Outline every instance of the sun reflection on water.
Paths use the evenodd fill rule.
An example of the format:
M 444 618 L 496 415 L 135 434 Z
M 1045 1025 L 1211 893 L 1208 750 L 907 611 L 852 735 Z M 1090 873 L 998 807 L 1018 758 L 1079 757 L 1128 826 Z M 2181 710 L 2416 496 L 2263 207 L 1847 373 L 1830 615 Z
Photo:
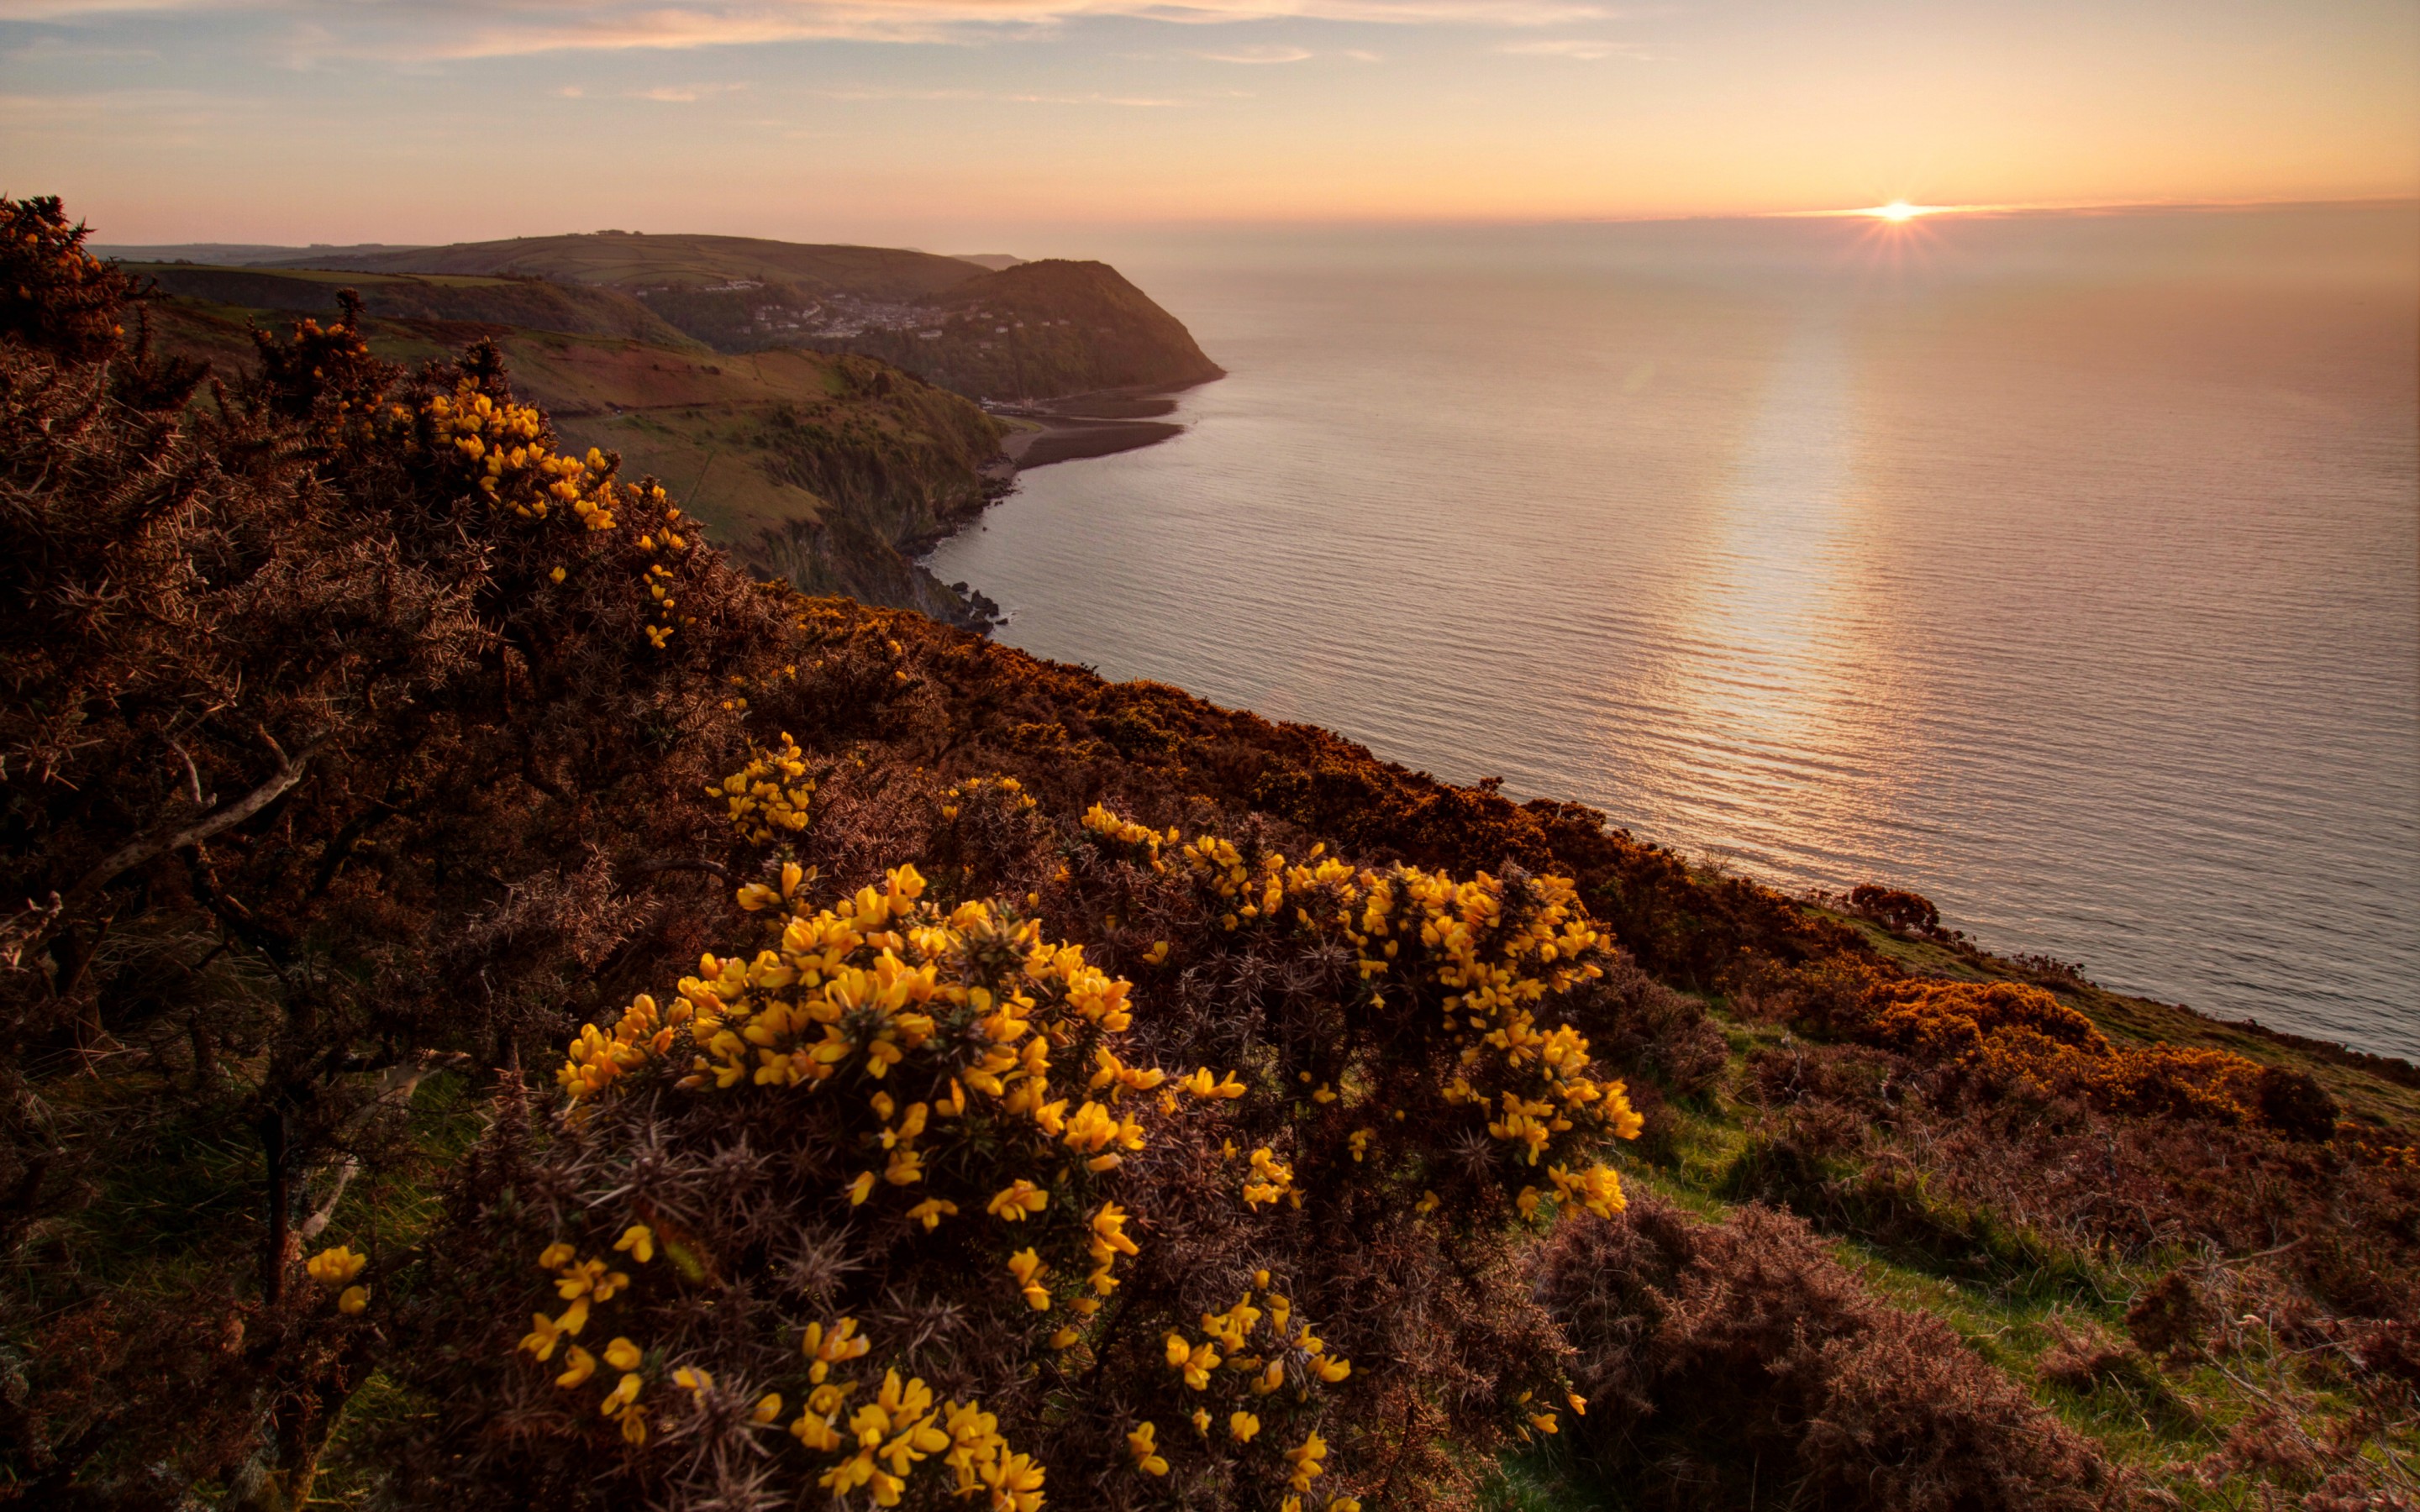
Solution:
M 1804 322 L 1776 360 L 1740 442 L 1728 484 L 1706 500 L 1693 549 L 1699 567 L 1675 608 L 1667 663 L 1656 680 L 1671 710 L 1670 729 L 1690 733 L 1681 765 L 1722 767 L 1730 779 L 1722 784 L 1679 784 L 1668 799 L 1685 831 L 1736 836 L 1745 853 L 1773 847 L 1821 854 L 1891 803 L 1895 770 L 1906 753 L 1886 749 L 1863 715 L 1880 702 L 1871 684 L 1889 671 L 1840 630 L 1861 623 L 1858 547 L 1863 521 L 1857 479 L 1854 369 L 1839 319 L 1820 315 Z

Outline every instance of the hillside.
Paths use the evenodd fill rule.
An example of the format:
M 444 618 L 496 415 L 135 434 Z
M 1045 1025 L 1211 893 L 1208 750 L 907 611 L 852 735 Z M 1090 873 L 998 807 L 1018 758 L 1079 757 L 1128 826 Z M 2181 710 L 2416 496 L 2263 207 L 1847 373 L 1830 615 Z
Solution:
M 316 243 L 306 247 L 275 244 L 200 242 L 109 245 L 88 244 L 87 250 L 98 258 L 132 263 L 156 263 L 178 262 L 219 266 L 251 266 L 291 261 L 297 258 L 348 258 L 416 250 L 414 245 L 376 243 L 334 244 Z
M 515 384 L 549 408 L 567 442 L 619 454 L 628 475 L 653 475 L 680 489 L 690 510 L 764 576 L 784 575 L 802 589 L 918 609 L 956 624 L 986 625 L 986 605 L 935 579 L 911 559 L 985 507 L 1004 486 L 1000 424 L 966 401 L 863 357 L 780 349 L 722 358 L 652 320 L 644 306 L 611 291 L 525 281 L 444 275 L 377 275 L 135 266 L 170 291 L 213 295 L 171 299 L 149 305 L 163 347 L 234 377 L 257 363 L 248 327 L 293 311 L 334 316 L 337 288 L 359 285 L 367 309 L 390 313 L 363 326 L 373 351 L 393 362 L 425 363 L 481 338 L 497 343 Z M 615 329 L 632 323 L 664 340 L 631 339 Z
M 582 457 L 483 344 L 405 368 L 345 323 L 289 325 L 223 392 L 127 339 L 126 280 L 85 257 L 55 200 L 0 208 L 0 670 L 1 822 L 0 1079 L 0 1502 L 47 1509 L 905 1506 L 1256 1512 L 2397 1512 L 2420 1492 L 2420 1132 L 2413 1067 L 2102 993 L 2069 971 L 1978 950 L 1905 892 L 1801 900 L 1683 860 L 1581 806 L 1438 782 L 1330 733 L 1036 658 L 913 612 L 804 595 L 739 569 L 675 496 Z M 907 380 L 848 357 L 868 391 Z
M 777 283 L 812 294 L 846 294 L 867 299 L 908 299 L 948 286 L 981 270 L 962 259 L 909 250 L 786 242 L 763 239 L 684 234 L 670 235 L 604 232 L 393 250 L 331 258 L 316 251 L 298 254 L 274 265 L 294 268 L 329 267 L 373 272 L 508 275 L 613 287 L 628 291 L 690 290 L 742 282 Z
M 848 348 L 881 357 L 956 392 L 998 399 L 1040 399 L 1114 389 L 1175 389 L 1208 381 L 1224 373 L 1201 351 L 1185 327 L 1107 264 L 1051 259 L 1031 262 L 959 283 L 916 301 L 926 323 L 911 328 L 871 328 L 845 341 Z
M 354 287 L 371 316 L 402 319 L 463 321 L 587 335 L 624 337 L 666 347 L 703 351 L 704 346 L 663 321 L 644 304 L 615 290 L 521 278 L 288 270 L 170 263 L 126 263 L 126 270 L 169 295 L 212 304 L 280 314 L 326 315 L 334 311 L 338 289 Z
M 735 353 L 787 347 L 868 353 L 970 398 L 1038 401 L 1109 389 L 1186 387 L 1221 376 L 1180 323 L 1107 265 L 1052 260 L 1021 263 L 994 254 L 962 258 L 902 250 L 695 235 L 663 236 L 609 232 L 404 249 L 316 249 L 263 263 L 266 267 L 368 273 L 389 278 L 502 278 L 604 289 L 640 302 L 665 325 L 720 351 Z

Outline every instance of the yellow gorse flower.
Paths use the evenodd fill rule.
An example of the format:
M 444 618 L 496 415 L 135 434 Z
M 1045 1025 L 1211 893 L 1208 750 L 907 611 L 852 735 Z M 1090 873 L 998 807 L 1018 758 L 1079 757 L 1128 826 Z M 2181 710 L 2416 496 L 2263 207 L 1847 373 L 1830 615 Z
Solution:
M 747 764 L 706 789 L 706 796 L 725 803 L 729 823 L 744 837 L 764 843 L 806 829 L 810 805 L 816 783 L 808 777 L 802 751 L 785 732 L 777 749 L 755 751 Z M 784 866 L 781 891 L 752 883 L 739 889 L 739 906 L 752 912 L 787 903 L 795 897 L 800 874 L 796 865 Z
M 560 1388 L 572 1389 L 585 1383 L 595 1373 L 597 1364 L 597 1358 L 586 1350 L 573 1345 L 566 1356 L 566 1368 L 555 1378 L 555 1384 Z
M 1082 823 L 1085 828 L 1110 841 L 1134 847 L 1142 851 L 1154 872 L 1166 870 L 1158 853 L 1163 838 L 1160 831 L 1124 819 L 1096 802 L 1083 816 Z M 1175 834 L 1171 830 L 1167 838 L 1173 840 Z
M 844 1317 L 829 1328 L 820 1322 L 811 1322 L 806 1325 L 801 1337 L 801 1351 L 813 1362 L 809 1375 L 814 1382 L 825 1381 L 830 1365 L 862 1357 L 871 1348 L 870 1339 L 857 1333 L 858 1325 L 856 1319 Z
M 1165 1476 L 1169 1469 L 1168 1460 L 1157 1452 L 1156 1442 L 1156 1426 L 1146 1420 L 1126 1435 L 1126 1442 L 1137 1472 L 1154 1476 Z
M 1311 1481 L 1326 1472 L 1323 1461 L 1327 1446 L 1318 1432 L 1314 1429 L 1310 1431 L 1302 1443 L 1286 1451 L 1284 1457 L 1290 1467 L 1287 1485 L 1295 1492 L 1309 1492 Z
M 1048 1270 L 1032 1247 L 1028 1247 L 1011 1257 L 1007 1268 L 1017 1283 L 1022 1296 L 1030 1307 L 1037 1311 L 1047 1310 L 1050 1304 L 1049 1293 L 1039 1283 L 1039 1277 Z
M 1206 1339 L 1199 1344 L 1190 1343 L 1181 1334 L 1171 1331 L 1165 1337 L 1165 1351 L 1168 1364 L 1182 1372 L 1185 1383 L 1188 1388 L 1199 1391 L 1207 1389 L 1211 1372 L 1219 1366 L 1221 1360 L 1212 1343 Z
M 1268 1148 L 1261 1147 L 1252 1151 L 1250 1157 L 1250 1173 L 1243 1186 L 1243 1195 L 1248 1206 L 1273 1204 L 1291 1195 L 1295 1196 L 1295 1205 L 1299 1207 L 1299 1196 L 1294 1192 L 1292 1165 L 1277 1159 Z

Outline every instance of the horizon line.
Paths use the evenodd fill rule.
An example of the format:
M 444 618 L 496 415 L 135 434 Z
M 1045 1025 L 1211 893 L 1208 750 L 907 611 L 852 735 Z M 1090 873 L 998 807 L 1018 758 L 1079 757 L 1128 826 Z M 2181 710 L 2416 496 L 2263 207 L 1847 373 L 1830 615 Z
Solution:
M 1112 221 L 1081 219 L 1028 223 L 1035 226 L 1125 226 L 1135 230 L 1228 227 L 1318 229 L 1512 228 L 1631 224 L 1642 225 L 1721 222 L 1879 218 L 1885 205 L 1861 207 L 1698 212 L 1539 216 L 1178 217 Z M 2420 193 L 2382 195 L 2224 199 L 2045 201 L 1907 205 L 1915 219 L 2215 213 L 2242 210 L 2420 208 Z M 600 229 L 529 232 L 402 243 L 373 237 L 340 240 L 322 236 L 302 242 L 232 239 L 224 234 L 174 239 L 117 240 L 93 236 L 98 246 L 131 248 L 214 245 L 272 247 L 308 253 L 315 246 L 383 245 L 419 247 L 602 234 Z M 634 229 L 621 234 L 668 236 L 720 236 L 777 241 L 790 239 L 763 233 L 705 230 L 646 231 Z M 874 242 L 838 241 L 814 244 L 876 246 Z

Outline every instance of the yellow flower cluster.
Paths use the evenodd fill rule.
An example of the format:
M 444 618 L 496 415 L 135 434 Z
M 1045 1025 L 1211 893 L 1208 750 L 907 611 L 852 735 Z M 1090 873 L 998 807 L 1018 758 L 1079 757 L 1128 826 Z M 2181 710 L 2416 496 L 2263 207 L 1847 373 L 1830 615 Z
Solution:
M 1029 1243 L 1004 1264 L 1019 1298 L 1036 1314 L 1065 1306 L 1067 1321 L 1049 1336 L 1054 1348 L 1074 1349 L 1118 1284 L 1117 1260 L 1140 1253 L 1118 1203 L 1085 1199 L 1086 1182 L 1114 1170 L 1149 1140 L 1139 1101 L 1169 1083 L 1168 1072 L 1123 1059 L 1118 1038 L 1130 1028 L 1129 986 L 1088 963 L 1081 947 L 1045 942 L 1038 925 L 982 901 L 945 913 L 925 901 L 925 879 L 910 865 L 829 908 L 813 908 L 802 896 L 811 874 L 788 863 L 775 884 L 751 883 L 737 892 L 740 908 L 766 918 L 766 947 L 750 956 L 705 957 L 666 1007 L 639 996 L 612 1030 L 583 1029 L 558 1075 L 578 1118 L 639 1068 L 660 1063 L 684 1088 L 792 1088 L 811 1093 L 845 1075 L 870 1090 L 864 1145 L 876 1158 L 844 1187 L 852 1207 L 891 1190 L 916 1198 L 905 1215 L 926 1230 L 977 1209 L 1005 1226 L 1023 1226 L 1070 1204 L 1089 1266 L 1069 1296 L 1055 1296 L 1042 1248 Z M 715 788 L 744 832 L 770 832 L 763 816 L 783 803 L 803 808 L 803 766 L 786 736 L 781 749 Z M 984 1149 L 986 1169 L 1029 1163 L 1002 1187 L 933 1189 L 928 1158 L 938 1140 Z M 1057 1096 L 1052 1077 L 1072 1057 L 1084 1092 Z M 1198 1073 L 1212 1099 L 1242 1095 L 1232 1072 L 1221 1083 Z M 875 1455 L 855 1485 L 876 1487 Z
M 323 1287 L 338 1291 L 338 1310 L 346 1315 L 358 1315 L 367 1306 L 368 1293 L 365 1287 L 351 1284 L 366 1266 L 366 1258 L 346 1245 L 324 1250 L 310 1257 L 305 1264 L 306 1275 Z
M 1044 1469 L 1024 1454 L 1012 1453 L 993 1416 L 976 1400 L 939 1404 L 925 1382 L 890 1368 L 871 1398 L 849 1412 L 846 1403 L 861 1383 L 829 1380 L 830 1365 L 866 1354 L 869 1341 L 854 1334 L 855 1319 L 844 1319 L 829 1331 L 820 1324 L 808 1324 L 801 1348 L 814 1361 L 811 1390 L 803 1412 L 787 1429 L 811 1453 L 840 1456 L 820 1476 L 817 1484 L 837 1499 L 865 1488 L 878 1507 L 898 1505 L 916 1466 L 935 1457 L 954 1475 L 954 1494 L 967 1499 L 986 1491 L 992 1512 L 1034 1512 L 1044 1504 Z M 779 1414 L 779 1396 L 768 1396 L 772 1414 Z
M 1242 1188 L 1247 1206 L 1272 1205 L 1291 1196 L 1295 1208 L 1301 1206 L 1301 1194 L 1293 1184 L 1294 1173 L 1290 1164 L 1276 1159 L 1270 1148 L 1263 1147 L 1254 1149 L 1249 1156 L 1250 1173 Z
M 785 731 L 776 750 L 754 750 L 747 765 L 706 789 L 706 797 L 725 802 L 730 823 L 742 837 L 761 844 L 803 831 L 809 822 L 809 806 L 817 783 L 808 777 L 802 750 Z M 799 879 L 794 869 L 788 870 L 783 892 L 776 894 L 757 884 L 741 890 L 739 905 L 755 913 L 795 897 Z
M 1608 1217 L 1623 1206 L 1619 1178 L 1602 1162 L 1551 1159 L 1564 1148 L 1600 1135 L 1634 1139 L 1642 1126 L 1621 1082 L 1594 1076 L 1589 1041 L 1570 1025 L 1543 1026 L 1537 1016 L 1540 1005 L 1604 974 L 1594 960 L 1611 942 L 1588 921 L 1569 878 L 1528 877 L 1516 890 L 1485 872 L 1466 882 L 1415 867 L 1356 871 L 1315 846 L 1303 865 L 1272 852 L 1249 862 L 1230 841 L 1208 834 L 1185 842 L 1173 829 L 1167 837 L 1211 899 L 1224 929 L 1282 928 L 1351 946 L 1373 1011 L 1385 1011 L 1391 991 L 1403 1012 L 1430 1012 L 1456 1052 L 1457 1071 L 1436 1090 L 1444 1102 L 1483 1109 L 1488 1131 L 1531 1168 L 1544 1164 L 1558 1212 L 1582 1210 Z M 1264 1149 L 1253 1151 L 1244 1196 L 1253 1206 L 1300 1197 L 1287 1165 Z M 1084 823 L 1094 835 L 1126 843 L 1156 833 L 1096 805 Z M 1377 1159 L 1377 1129 L 1364 1127 L 1349 1137 L 1355 1162 Z M 1550 1192 L 1531 1185 L 1515 1201 L 1525 1216 L 1535 1213 Z M 1345 1094 L 1324 1083 L 1310 1095 L 1324 1105 Z
M 551 1359 L 559 1343 L 582 1335 L 595 1307 L 603 1305 L 630 1286 L 632 1278 L 599 1257 L 578 1258 L 574 1245 L 559 1241 L 550 1243 L 537 1257 L 538 1266 L 555 1275 L 557 1296 L 569 1304 L 560 1317 L 534 1314 L 532 1330 L 520 1339 L 517 1348 L 542 1363 Z M 599 1405 L 600 1415 L 618 1420 L 623 1440 L 634 1446 L 646 1443 L 648 1409 L 638 1401 L 645 1384 L 643 1351 L 627 1337 L 616 1336 L 603 1350 L 603 1362 L 619 1378 Z M 570 1391 L 586 1384 L 597 1371 L 598 1358 L 576 1343 L 567 1346 L 564 1371 L 554 1378 L 557 1387 Z M 654 1234 L 646 1226 L 631 1225 L 613 1247 L 644 1264 L 654 1255 Z M 675 1373 L 675 1383 L 699 1393 L 711 1388 L 711 1378 L 705 1371 L 685 1368 Z
M 635 486 L 617 482 L 618 459 L 592 447 L 580 458 L 553 451 L 544 411 L 533 406 L 494 398 L 465 378 L 452 393 L 431 395 L 415 413 L 399 406 L 389 407 L 388 417 L 399 429 L 418 428 L 417 445 L 452 466 L 494 504 L 525 519 L 571 518 L 587 532 L 610 532 L 621 526 L 621 511 L 652 511 L 662 524 L 637 538 L 640 548 L 658 555 L 686 551 L 690 542 L 682 532 L 682 512 L 651 479 Z M 660 559 L 647 565 L 639 581 L 647 613 L 658 621 L 643 627 L 651 644 L 659 650 L 690 616 L 678 615 L 674 569 Z M 548 575 L 554 583 L 565 581 L 565 569 L 558 565 Z
M 1272 1290 L 1269 1271 L 1255 1273 L 1254 1288 L 1223 1312 L 1201 1314 L 1199 1341 L 1172 1329 L 1164 1337 L 1165 1360 L 1190 1390 L 1264 1398 L 1284 1388 L 1291 1380 L 1306 1396 L 1316 1383 L 1333 1386 L 1352 1375 L 1351 1361 L 1331 1354 L 1308 1322 L 1296 1319 L 1290 1299 Z M 1278 1476 L 1295 1493 L 1308 1492 L 1311 1481 L 1325 1473 L 1326 1443 L 1314 1429 L 1300 1444 L 1285 1453 Z M 1247 1444 L 1263 1426 L 1256 1414 L 1240 1407 L 1229 1414 L 1230 1438 Z M 1140 1427 L 1141 1445 L 1129 1434 L 1139 1471 L 1156 1474 L 1148 1462 L 1156 1455 L 1153 1424 Z M 1205 1431 L 1211 1416 L 1206 1408 L 1194 1413 L 1196 1429 Z
M 581 459 L 555 453 L 545 443 L 547 418 L 537 407 L 493 399 L 465 379 L 451 395 L 437 393 L 425 402 L 422 414 L 431 450 L 456 453 L 471 470 L 477 487 L 497 503 L 526 518 L 546 518 L 551 511 L 567 511 L 592 532 L 615 528 L 613 464 L 594 447 Z
M 1003 776 L 996 778 L 976 778 L 960 782 L 948 789 L 939 810 L 944 821 L 955 821 L 966 807 L 989 801 L 1016 811 L 1031 811 L 1038 806 L 1016 778 Z
M 666 1054 L 675 1040 L 674 1026 L 664 1021 L 654 997 L 642 994 L 628 1007 L 610 1032 L 586 1025 L 569 1045 L 566 1061 L 557 1072 L 558 1084 L 571 1100 L 575 1119 L 583 1105 L 607 1088 L 616 1078 Z
M 1159 853 L 1162 842 L 1174 843 L 1179 838 L 1179 833 L 1173 826 L 1163 836 L 1159 831 L 1125 819 L 1095 802 L 1081 818 L 1084 827 L 1107 841 L 1136 847 L 1143 852 L 1155 871 L 1165 871 Z

